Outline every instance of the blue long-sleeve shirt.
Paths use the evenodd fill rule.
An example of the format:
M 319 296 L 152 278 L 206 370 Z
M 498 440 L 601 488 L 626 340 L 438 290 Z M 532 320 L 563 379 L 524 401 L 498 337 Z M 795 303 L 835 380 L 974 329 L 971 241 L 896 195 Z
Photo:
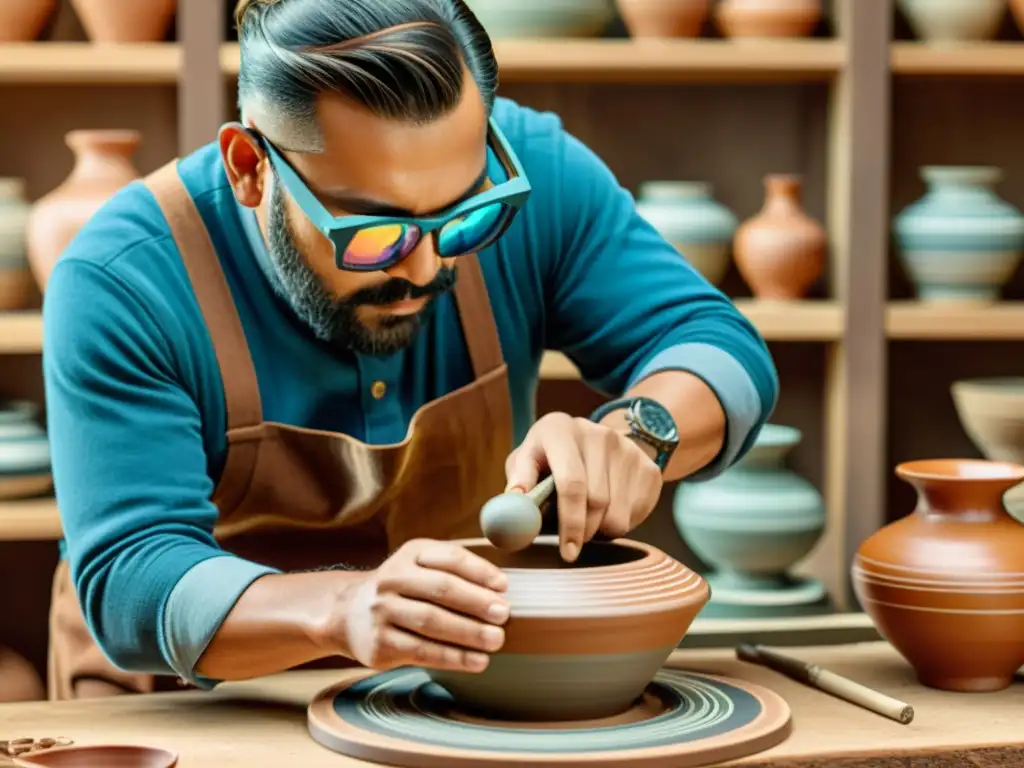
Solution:
M 123 670 L 178 675 L 204 686 L 214 683 L 194 677 L 193 666 L 241 593 L 267 569 L 223 552 L 212 537 L 217 511 L 210 500 L 224 458 L 226 422 L 221 377 L 206 327 L 165 220 L 147 188 L 137 181 L 122 190 L 84 227 L 55 267 L 46 290 L 44 309 L 44 375 L 55 487 L 65 532 L 63 548 L 89 626 L 104 653 Z M 573 360 L 590 386 L 616 396 L 650 373 L 668 369 L 691 370 L 713 388 L 727 413 L 727 442 L 720 456 L 691 480 L 713 477 L 743 455 L 774 408 L 779 382 L 764 340 L 727 298 L 705 280 L 635 212 L 633 199 L 595 154 L 563 130 L 558 118 L 498 99 L 494 116 L 524 166 L 534 190 L 531 199 L 500 242 L 479 255 L 508 367 L 516 441 L 521 441 L 534 419 L 533 399 L 543 350 L 561 350 Z M 236 205 L 215 143 L 181 160 L 180 170 L 210 232 L 240 313 L 256 369 L 266 420 L 345 433 L 374 444 L 401 440 L 415 409 L 472 379 L 452 296 L 441 298 L 433 318 L 409 349 L 384 359 L 341 353 L 323 346 L 278 297 L 267 279 L 266 254 L 249 210 Z M 378 400 L 368 393 L 378 379 L 387 383 L 386 396 Z

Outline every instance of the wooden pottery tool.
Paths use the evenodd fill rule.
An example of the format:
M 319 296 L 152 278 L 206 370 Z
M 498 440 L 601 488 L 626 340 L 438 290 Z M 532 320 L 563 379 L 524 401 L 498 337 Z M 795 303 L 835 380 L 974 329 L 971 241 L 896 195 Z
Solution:
M 516 552 L 529 547 L 541 532 L 543 521 L 541 507 L 549 498 L 555 487 L 553 475 L 549 475 L 543 479 L 531 490 L 525 493 L 515 492 L 507 492 L 494 497 L 482 507 L 480 515 L 481 528 L 484 535 L 496 548 L 508 552 Z
M 736 650 L 737 659 L 761 665 L 849 702 L 901 723 L 908 724 L 914 719 L 914 712 L 912 706 L 816 665 L 804 662 L 768 649 L 761 645 L 740 644 Z

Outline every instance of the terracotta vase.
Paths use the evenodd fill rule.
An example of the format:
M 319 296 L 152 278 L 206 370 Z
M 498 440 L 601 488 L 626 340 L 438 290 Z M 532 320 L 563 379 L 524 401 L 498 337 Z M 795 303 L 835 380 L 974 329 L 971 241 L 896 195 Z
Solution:
M 141 142 L 140 132 L 129 130 L 86 130 L 69 132 L 66 137 L 66 144 L 72 149 L 75 159 L 73 170 L 61 185 L 36 202 L 32 209 L 28 226 L 28 249 L 29 261 L 37 283 L 44 290 L 51 271 L 58 258 L 80 229 L 96 211 L 120 189 L 141 175 L 132 163 L 132 156 Z
M 1024 0 L 1010 0 L 1009 3 L 1013 18 L 1019 30 L 1024 34 Z
M 0 312 L 27 308 L 36 297 L 35 285 L 26 256 L 26 227 L 30 206 L 26 198 L 24 180 L 17 178 L 0 178 Z
M 30 42 L 36 40 L 56 9 L 58 0 L 3 0 L 0 4 L 0 42 Z
M 742 224 L 736 234 L 734 245 L 734 259 L 741 276 L 757 298 L 790 300 L 803 298 L 824 270 L 828 237 L 823 227 L 805 212 L 802 205 L 802 182 L 800 177 L 791 175 L 768 175 L 765 180 L 765 202 L 759 213 Z
M 617 0 L 620 15 L 631 36 L 635 38 L 691 38 L 700 36 L 704 22 L 709 12 L 710 0 Z
M 566 564 L 559 555 L 557 537 L 543 536 L 527 549 L 506 554 L 483 539 L 459 542 L 501 567 L 508 574 L 511 616 L 505 626 L 505 644 L 481 674 L 428 670 L 429 676 L 451 694 L 464 709 L 505 720 L 554 721 L 593 719 L 621 714 L 634 703 L 686 634 L 693 620 L 709 600 L 709 586 L 700 576 L 652 546 L 635 541 L 593 542 L 584 547 L 576 563 Z
M 1001 500 L 1007 489 L 1024 480 L 1024 464 L 971 459 L 932 459 L 900 464 L 895 473 L 914 487 L 918 497 L 914 513 L 881 529 L 861 544 L 851 569 L 855 593 L 881 634 L 911 663 L 921 684 L 939 689 L 964 692 L 998 691 L 1009 686 L 1017 670 L 1024 664 L 1024 527 L 1007 513 Z
M 177 0 L 97 0 L 69 0 L 79 18 L 89 39 L 98 43 L 142 43 L 163 41 L 177 9 Z
M 45 699 L 45 688 L 39 675 L 35 669 L 24 657 L 7 647 L 0 646 L 0 703 L 39 701 Z
M 821 0 L 721 0 L 715 10 L 715 21 L 723 35 L 730 38 L 749 38 L 753 39 L 805 37 L 811 35 L 823 16 L 823 5 Z

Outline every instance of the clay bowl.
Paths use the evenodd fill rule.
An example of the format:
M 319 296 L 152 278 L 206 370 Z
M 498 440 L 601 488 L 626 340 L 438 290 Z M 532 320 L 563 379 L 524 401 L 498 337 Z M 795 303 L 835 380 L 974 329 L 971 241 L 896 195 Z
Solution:
M 626 539 L 586 544 L 575 564 L 564 563 L 559 554 L 557 537 L 544 536 L 527 549 L 512 553 L 501 552 L 484 538 L 458 542 L 502 568 L 510 579 L 507 595 L 512 609 L 502 650 L 492 656 L 487 670 L 479 674 L 429 670 L 428 675 L 447 690 L 463 710 L 499 720 L 538 721 L 584 720 L 614 716 L 627 710 L 642 693 L 685 635 L 694 619 L 710 599 L 710 590 L 703 578 L 653 546 Z
M 919 499 L 913 513 L 877 531 L 860 545 L 852 567 L 853 586 L 858 599 L 881 633 L 913 667 L 921 683 L 937 689 L 966 692 L 995 691 L 1009 686 L 1024 660 L 1024 526 L 1005 513 L 1001 495 L 1024 478 L 1024 467 L 1015 463 L 965 459 L 961 460 L 924 460 L 898 465 L 897 474 L 916 489 Z
M 109 746 L 76 746 L 56 748 L 16 757 L 15 764 L 27 768 L 174 768 L 178 762 L 178 754 L 162 749 L 138 746 L 120 745 Z

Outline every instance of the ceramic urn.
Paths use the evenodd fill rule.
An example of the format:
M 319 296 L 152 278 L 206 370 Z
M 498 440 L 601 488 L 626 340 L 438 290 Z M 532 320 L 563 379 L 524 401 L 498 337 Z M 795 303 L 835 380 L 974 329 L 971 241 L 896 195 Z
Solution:
M 586 544 L 576 562 L 568 565 L 559 556 L 557 537 L 539 537 L 531 547 L 516 553 L 503 553 L 484 539 L 458 542 L 500 566 L 508 576 L 511 616 L 505 626 L 504 648 L 492 655 L 487 669 L 481 674 L 428 670 L 430 677 L 449 691 L 462 707 L 502 720 L 557 721 L 593 719 L 621 714 L 634 703 L 674 651 L 709 598 L 709 587 L 702 577 L 651 545 L 626 539 Z
M 1024 480 L 1024 464 L 973 459 L 931 459 L 899 464 L 895 473 L 915 489 L 918 503 L 911 514 L 877 531 L 860 545 L 852 566 L 853 585 L 858 600 L 879 631 L 913 667 L 921 684 L 943 690 L 965 692 L 997 691 L 1008 687 L 1024 660 L 1024 526 L 1008 514 L 1001 499 L 1008 489 Z

